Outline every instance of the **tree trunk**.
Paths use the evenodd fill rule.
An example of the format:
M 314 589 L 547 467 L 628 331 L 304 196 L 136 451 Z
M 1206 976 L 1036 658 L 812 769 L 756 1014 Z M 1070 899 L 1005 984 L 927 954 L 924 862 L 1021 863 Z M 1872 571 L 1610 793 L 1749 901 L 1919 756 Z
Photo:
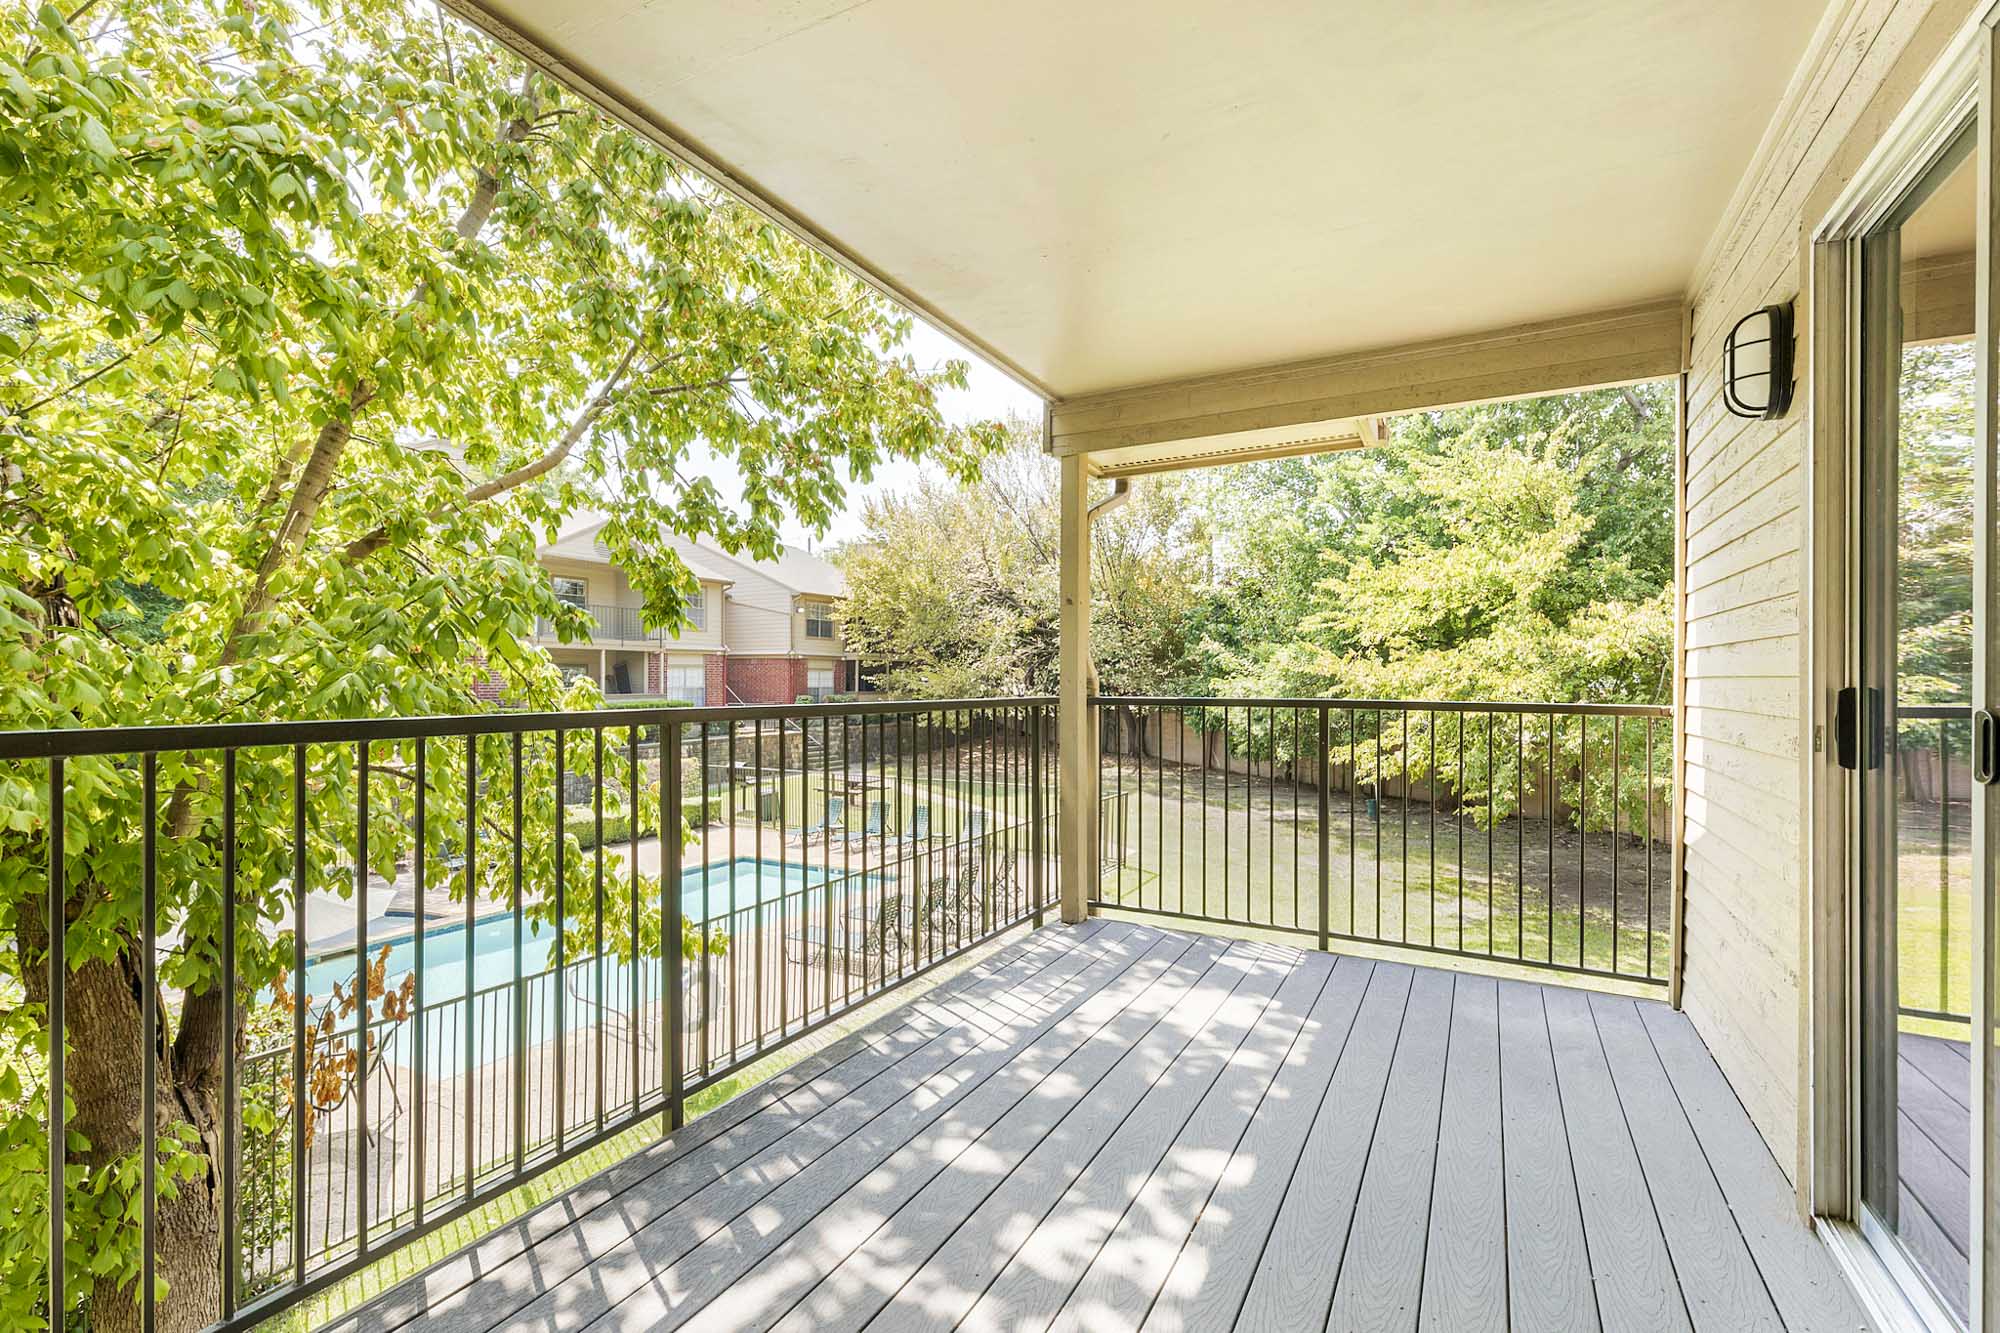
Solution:
M 130 941 L 113 959 L 88 962 L 70 972 L 65 989 L 67 1043 L 66 1082 L 76 1110 L 67 1127 L 88 1140 L 89 1148 L 69 1153 L 69 1160 L 96 1173 L 140 1151 L 143 1126 L 144 981 L 138 944 Z M 165 1043 L 165 1005 L 153 1039 L 158 1056 L 154 1089 L 158 1142 L 168 1142 L 177 1123 L 194 1126 L 208 1170 L 158 1200 L 156 1215 L 156 1272 L 168 1288 L 155 1309 L 160 1333 L 193 1333 L 221 1317 L 219 1089 L 211 1068 L 190 1082 Z M 125 1333 L 141 1328 L 138 1282 L 118 1287 L 101 1280 L 92 1289 L 89 1310 L 92 1333 Z M 29 911 L 20 920 L 22 971 L 30 1003 L 46 1004 L 47 933 L 40 916 Z

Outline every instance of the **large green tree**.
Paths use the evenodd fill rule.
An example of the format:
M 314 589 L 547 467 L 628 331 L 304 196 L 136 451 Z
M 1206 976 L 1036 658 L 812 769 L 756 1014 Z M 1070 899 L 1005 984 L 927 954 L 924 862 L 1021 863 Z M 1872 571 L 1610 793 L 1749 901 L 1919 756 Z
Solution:
M 945 425 L 935 397 L 964 367 L 921 368 L 899 351 L 909 320 L 839 269 L 468 29 L 403 0 L 115 0 L 0 9 L 0 536 L 0 728 L 467 711 L 489 671 L 532 705 L 558 703 L 561 680 L 520 638 L 538 615 L 561 618 L 533 552 L 577 506 L 608 508 L 607 544 L 645 596 L 651 624 L 672 626 L 695 582 L 656 535 L 667 529 L 770 555 L 784 514 L 822 525 L 853 478 L 891 457 L 934 459 L 963 472 L 994 435 Z M 151 1097 L 168 1137 L 160 1205 L 161 1327 L 191 1329 L 217 1314 L 219 1053 L 245 1038 L 227 1025 L 219 975 L 220 776 L 215 757 L 161 756 L 159 934 L 179 941 L 161 960 L 160 1027 L 142 1028 L 138 786 L 130 761 L 73 762 L 68 775 L 70 1283 L 102 1330 L 136 1326 L 138 1108 Z M 61 1313 L 40 1308 L 34 1168 L 45 1102 L 31 1061 L 50 929 L 40 906 L 50 803 L 39 766 L 0 771 L 0 925 L 8 934 L 0 1183 L 14 1210 L 1 1244 L 0 1323 L 22 1328 Z M 238 775 L 241 1002 L 278 980 L 289 951 L 289 767 L 284 757 L 245 752 Z M 427 770 L 434 846 L 411 849 L 405 823 L 417 756 L 405 745 L 369 756 L 405 792 L 369 839 L 374 861 L 441 856 L 437 829 L 463 820 L 464 748 L 438 747 Z M 345 891 L 352 880 L 354 755 L 312 752 L 307 885 Z M 688 466 L 697 446 L 740 474 L 740 504 Z M 530 850 L 531 892 L 547 887 L 547 839 Z M 140 1086 L 138 1050 L 160 1052 L 158 1085 Z M 440 858 L 432 882 L 478 892 Z
M 839 553 L 850 591 L 842 610 L 847 642 L 879 665 L 882 684 L 897 693 L 934 698 L 1054 691 L 1059 637 L 1060 500 L 1056 462 L 1042 454 L 1035 424 L 1014 422 L 1011 447 L 988 460 L 975 484 L 961 485 L 948 478 L 924 477 L 902 491 L 869 500 L 862 536 Z M 1103 687 L 1118 693 L 1170 693 L 1194 687 L 1199 679 L 1190 633 L 1206 581 L 1207 538 L 1203 517 L 1183 484 L 1171 477 L 1142 480 L 1128 503 L 1094 523 L 1092 549 L 1093 651 Z
M 1671 405 L 1661 386 L 1641 386 L 1414 415 L 1396 420 L 1392 442 L 1365 451 L 1247 467 L 1212 490 L 1227 609 L 1210 620 L 1208 644 L 1215 676 L 1227 691 L 1330 697 L 1652 702 L 1663 700 L 1670 685 L 1672 549 Z

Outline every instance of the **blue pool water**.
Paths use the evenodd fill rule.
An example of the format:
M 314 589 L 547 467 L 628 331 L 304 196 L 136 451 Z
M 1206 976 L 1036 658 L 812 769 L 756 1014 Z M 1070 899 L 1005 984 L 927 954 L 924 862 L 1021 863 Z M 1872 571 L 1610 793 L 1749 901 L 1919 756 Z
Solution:
M 681 875 L 683 912 L 690 922 L 712 921 L 726 930 L 743 926 L 728 919 L 734 912 L 753 910 L 762 897 L 768 922 L 778 911 L 819 910 L 820 894 L 809 891 L 830 876 L 821 867 L 741 858 L 706 866 L 689 868 Z M 464 995 L 466 925 L 461 920 L 430 925 L 425 932 L 424 1002 L 427 1006 Z M 475 992 L 510 980 L 514 974 L 515 918 L 511 912 L 477 919 L 471 929 Z M 307 961 L 306 994 L 317 999 L 330 995 L 335 982 L 348 983 L 354 978 L 355 962 L 351 947 Z M 554 928 L 530 921 L 522 928 L 521 974 L 530 976 L 551 966 Z M 414 933 L 401 936 L 392 942 L 386 975 L 393 987 L 416 966 Z M 589 918 L 592 884 L 587 871 L 581 878 L 572 877 L 567 888 L 567 911 Z M 613 1002 L 630 991 L 622 966 L 607 963 L 606 991 Z M 606 880 L 606 897 L 627 893 L 627 885 Z M 380 944 L 369 947 L 371 959 L 380 953 Z

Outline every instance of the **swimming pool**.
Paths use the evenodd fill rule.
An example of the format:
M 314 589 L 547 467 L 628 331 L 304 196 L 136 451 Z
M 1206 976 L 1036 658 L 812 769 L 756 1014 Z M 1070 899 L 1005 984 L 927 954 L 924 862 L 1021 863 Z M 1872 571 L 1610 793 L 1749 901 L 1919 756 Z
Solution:
M 792 862 L 740 858 L 685 869 L 681 877 L 683 913 L 690 922 L 710 921 L 728 930 L 731 914 L 765 904 L 767 921 L 778 911 L 819 910 L 820 894 L 809 891 L 840 872 Z M 424 1000 L 427 1005 L 464 995 L 466 926 L 462 919 L 433 923 L 424 933 Z M 515 916 L 509 911 L 477 919 L 471 929 L 475 990 L 484 990 L 514 977 Z M 354 978 L 355 962 L 351 946 L 308 959 L 305 993 L 316 1000 L 330 995 L 335 982 L 346 984 Z M 553 955 L 553 928 L 530 920 L 522 929 L 521 973 L 528 976 L 550 967 Z M 386 976 L 392 987 L 415 968 L 416 940 L 413 932 L 399 936 L 391 944 Z M 589 918 L 592 884 L 589 872 L 568 878 L 566 904 L 572 920 Z M 628 992 L 621 967 L 615 980 L 607 976 L 607 990 L 613 998 Z M 628 893 L 626 883 L 606 881 L 606 897 Z M 370 959 L 380 954 L 380 944 L 370 945 Z

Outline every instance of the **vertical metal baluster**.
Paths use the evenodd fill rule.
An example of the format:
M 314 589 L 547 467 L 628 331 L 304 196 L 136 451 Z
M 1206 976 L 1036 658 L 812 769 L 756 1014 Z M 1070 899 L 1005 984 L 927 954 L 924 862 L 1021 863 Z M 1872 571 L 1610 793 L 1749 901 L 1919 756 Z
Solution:
M 725 1061 L 734 1061 L 741 1049 L 741 1016 L 744 1009 L 742 975 L 745 965 L 741 943 L 740 917 L 743 907 L 737 900 L 738 776 L 736 720 L 732 718 L 725 724 L 728 797 L 728 908 L 732 946 L 729 952 L 729 1053 Z M 705 868 L 704 889 L 706 907 L 707 873 Z
M 1490 711 L 1486 714 L 1487 728 L 1485 751 L 1487 828 L 1486 881 L 1486 916 L 1488 935 L 1485 952 L 1490 956 L 1497 952 L 1494 937 L 1494 899 L 1495 885 L 1494 870 L 1496 813 L 1495 808 L 1495 761 L 1494 744 L 1496 724 L 1496 714 Z
M 477 901 L 477 872 L 476 868 L 478 768 L 476 736 L 466 736 L 465 784 L 464 915 L 463 930 L 465 953 L 463 968 L 464 1030 L 459 1039 L 462 1058 L 462 1088 L 459 1104 L 468 1108 L 464 1114 L 463 1141 L 466 1169 L 463 1192 L 468 1203 L 473 1195 L 477 1163 L 476 1133 L 478 1117 L 469 1111 L 477 1096 L 476 1070 L 475 955 L 474 937 Z M 419 1025 L 424 1020 L 419 1010 Z
M 368 1252 L 369 1155 L 368 1126 L 369 1023 L 367 905 L 370 762 L 367 741 L 356 743 L 357 797 L 357 848 L 354 876 L 354 891 L 357 921 L 356 978 L 358 1002 L 355 1019 L 355 1037 L 357 1056 L 355 1115 L 357 1253 L 364 1255 Z
M 1329 950 L 1331 941 L 1330 866 L 1330 719 L 1328 706 L 1322 703 L 1317 710 L 1317 739 L 1315 766 L 1317 781 L 1317 821 L 1318 936 L 1320 950 Z
M 1230 708 L 1225 704 L 1222 709 L 1222 734 L 1223 738 L 1222 777 L 1223 790 L 1222 795 L 1222 919 L 1230 919 L 1230 861 L 1229 848 L 1230 823 L 1228 802 L 1230 798 L 1230 767 L 1232 748 L 1230 737 Z
M 710 954 L 708 944 L 714 929 L 710 894 L 711 884 L 710 858 L 707 852 L 707 828 L 711 814 L 711 779 L 709 769 L 709 740 L 711 723 L 702 723 L 698 732 L 702 830 L 700 843 L 702 912 L 699 926 L 701 934 L 700 965 L 701 1008 L 700 1016 L 699 1065 L 701 1076 L 706 1078 L 711 1068 L 712 1055 L 711 1034 L 713 1007 Z
M 1586 954 L 1585 945 L 1586 926 L 1587 852 L 1588 714 L 1579 713 L 1579 799 L 1577 809 L 1579 833 L 1579 898 L 1577 917 L 1579 933 L 1577 956 L 1578 968 L 1584 967 Z
M 1525 958 L 1525 738 L 1527 713 L 1517 713 L 1516 817 L 1517 847 L 1516 886 L 1516 958 Z
M 1656 975 L 1654 965 L 1654 867 L 1653 844 L 1654 786 L 1654 718 L 1649 715 L 1645 720 L 1646 774 L 1645 826 L 1644 835 L 1646 852 L 1645 929 L 1646 953 L 1645 974 L 1649 979 Z
M 237 1024 L 236 820 L 236 750 L 223 751 L 222 864 L 221 909 L 221 983 L 225 1008 L 224 1032 L 231 1037 L 223 1042 L 223 1127 L 222 1210 L 224 1264 L 221 1279 L 222 1314 L 226 1320 L 236 1313 L 238 1283 L 242 1268 L 239 1187 L 241 1146 L 239 1069 L 234 1035 Z
M 159 1030 L 157 964 L 157 755 L 151 751 L 142 754 L 142 890 L 139 942 L 142 952 L 142 1030 L 143 1052 L 141 1088 L 142 1259 L 139 1289 L 142 1329 L 149 1333 L 156 1327 L 158 1075 Z
M 1209 800 L 1208 784 L 1209 768 L 1209 736 L 1206 704 L 1198 707 L 1198 723 L 1201 748 L 1201 766 L 1199 792 L 1199 801 L 1201 816 L 1201 863 L 1199 868 L 1201 884 L 1201 917 L 1209 917 L 1208 897 L 1208 838 L 1209 822 L 1208 816 Z
M 628 730 L 628 838 L 629 948 L 627 959 L 629 1009 L 626 1025 L 630 1079 L 630 1113 L 636 1117 L 641 1106 L 641 1060 L 639 1035 L 641 1004 L 641 956 L 639 932 L 640 909 L 638 864 L 642 795 L 639 761 L 639 725 L 635 722 Z M 663 852 L 668 831 L 663 822 L 658 832 Z M 662 1045 L 670 1044 L 671 1034 L 661 1033 Z M 661 753 L 662 779 L 664 783 L 664 757 Z
M 1560 793 L 1557 780 L 1557 712 L 1552 707 L 1548 713 L 1547 782 L 1548 851 L 1545 902 L 1547 921 L 1546 955 L 1549 962 L 1553 962 L 1555 944 L 1554 903 L 1556 869 L 1555 860 L 1555 823 L 1558 816 Z
M 834 988 L 832 943 L 834 914 L 833 909 L 834 893 L 831 861 L 832 841 L 835 836 L 832 814 L 833 780 L 830 758 L 830 718 L 823 714 L 821 718 L 821 775 L 822 783 L 821 874 L 820 889 L 822 916 L 821 967 L 823 992 L 821 1009 L 823 1018 L 830 1018 L 833 1011 Z M 841 837 L 845 841 L 845 793 L 843 789 Z M 802 949 L 802 972 L 810 953 Z M 840 887 L 844 896 L 847 886 L 843 876 Z M 800 933 L 803 940 L 805 934 L 802 920 Z M 843 761 L 842 777 L 844 785 L 845 765 Z
M 1612 918 L 1612 959 L 1611 970 L 1615 973 L 1619 971 L 1620 947 L 1623 923 L 1622 919 L 1619 862 L 1622 854 L 1619 842 L 1622 751 L 1621 718 L 1615 713 L 1612 718 L 1612 749 L 1611 802 L 1612 819 L 1611 844 L 1613 913 Z
M 910 825 L 905 823 L 903 813 L 905 756 L 903 738 L 904 715 L 898 714 L 892 718 L 895 731 L 895 749 L 896 771 L 894 798 L 895 823 L 899 836 L 896 852 L 899 904 L 890 928 L 896 943 L 896 971 L 899 977 L 903 974 L 906 962 L 902 917 L 906 910 L 914 914 L 913 889 L 904 879 L 904 872 L 909 856 L 909 848 L 901 843 L 901 836 L 909 831 Z M 884 861 L 888 855 L 886 820 L 881 838 Z M 914 792 L 910 817 L 914 821 Z M 915 720 L 911 718 L 911 731 L 914 738 Z M 885 957 L 885 981 L 887 972 Z
M 1374 808 L 1372 838 L 1375 865 L 1374 922 L 1371 938 L 1379 941 L 1382 937 L 1381 915 L 1383 884 L 1383 847 L 1381 802 L 1382 798 L 1382 765 L 1383 711 L 1377 707 L 1374 711 L 1374 781 L 1372 790 Z
M 566 873 L 567 819 L 566 784 L 566 731 L 559 729 L 555 732 L 554 772 L 556 801 L 555 880 L 555 923 L 552 976 L 555 1019 L 555 1069 L 554 1074 L 555 1150 L 558 1157 L 564 1153 L 569 1115 L 568 1096 L 568 1069 L 569 1051 L 566 996 L 569 965 L 566 940 L 567 892 Z
M 753 862 L 755 969 L 752 1046 L 761 1050 L 766 1036 L 764 998 L 765 956 L 765 930 L 763 880 L 764 787 L 763 782 L 762 717 L 753 718 L 752 793 L 753 830 L 755 834 L 755 858 Z M 782 725 L 781 721 L 781 753 L 782 757 Z
M 415 907 L 413 947 L 415 1030 L 413 1036 L 415 1095 L 412 1108 L 414 1211 L 417 1226 L 423 1223 L 428 1192 L 427 1173 L 428 1084 L 426 982 L 427 922 L 426 835 L 427 813 L 427 740 L 418 737 L 414 743 L 414 845 L 412 872 Z M 465 944 L 469 951 L 472 946 L 469 934 Z
M 779 869 L 778 874 L 779 914 L 778 929 L 784 931 L 791 912 L 785 850 L 788 839 L 786 827 L 789 810 L 787 795 L 787 760 L 788 742 L 784 718 L 778 719 L 778 774 L 776 788 Z M 776 963 L 777 994 L 779 1017 L 778 1032 L 781 1037 L 789 1030 L 789 967 L 785 949 L 781 940 Z M 809 796 L 805 794 L 802 763 L 802 801 L 798 819 L 802 842 L 805 812 L 809 805 Z M 802 757 L 803 762 L 803 723 L 801 719 Z
M 1429 889 L 1427 894 L 1429 919 L 1427 944 L 1434 947 L 1437 943 L 1436 919 L 1437 891 L 1436 875 L 1437 855 L 1437 841 L 1436 824 L 1438 799 L 1437 786 L 1438 771 L 1436 753 L 1438 718 L 1437 710 L 1428 710 L 1426 727 L 1429 751 L 1427 780 Z M 1406 810 L 1409 797 L 1408 788 L 1408 770 L 1406 765 L 1405 772 L 1406 794 Z
M 1177 884 L 1177 910 L 1185 914 L 1186 908 L 1187 860 L 1188 835 L 1186 810 L 1187 798 L 1187 765 L 1185 761 L 1184 745 L 1188 734 L 1185 705 L 1176 707 L 1177 795 L 1177 814 L 1176 818 L 1178 875 Z
M 305 1281 L 306 1225 L 306 1030 L 305 1026 L 306 996 L 306 902 L 308 869 L 306 791 L 306 746 L 297 744 L 293 751 L 293 970 L 293 1018 L 291 1103 L 292 1107 L 292 1256 L 295 1285 Z
M 1353 920 L 1362 905 L 1362 888 L 1360 884 L 1360 822 L 1356 817 L 1354 802 L 1362 786 L 1362 768 L 1358 746 L 1362 732 L 1360 713 L 1348 708 L 1348 935 L 1360 935 L 1360 924 Z
M 1291 706 L 1286 710 L 1291 714 L 1293 737 L 1291 768 L 1293 847 L 1292 873 L 1293 887 L 1293 925 L 1295 929 L 1302 927 L 1300 889 L 1301 847 L 1300 785 L 1302 710 L 1296 706 Z
M 848 905 L 854 893 L 853 838 L 842 823 L 842 894 L 843 910 L 840 916 L 842 960 L 842 1008 L 852 1005 L 852 942 L 853 914 Z M 842 730 L 842 776 L 844 794 L 852 767 L 852 715 L 844 712 L 841 716 Z M 864 717 L 864 758 L 860 791 L 861 814 L 865 832 L 869 799 L 868 794 L 865 757 L 865 721 Z M 826 947 L 831 955 L 832 940 L 830 935 Z M 864 882 L 866 873 L 864 848 Z
M 679 722 L 663 716 L 660 734 L 661 756 L 661 810 L 660 821 L 663 973 L 662 1037 L 666 1052 L 663 1093 L 667 1131 L 680 1129 L 684 1119 L 685 1009 L 682 978 L 684 955 L 683 892 L 682 888 L 684 829 L 682 802 L 682 760 Z M 699 925 L 704 960 L 706 955 L 707 922 Z
M 1407 943 L 1409 927 L 1409 809 L 1412 798 L 1410 775 L 1409 708 L 1400 709 L 1401 733 L 1400 763 L 1404 790 L 1400 804 L 1401 860 L 1401 880 L 1399 891 L 1402 913 L 1400 939 Z
M 1037 930 L 1045 923 L 1046 869 L 1044 862 L 1044 753 L 1043 710 L 1038 704 L 1030 710 L 1029 766 L 1030 853 L 1031 863 L 1029 890 L 1033 899 L 1032 926 Z
M 1951 931 L 1950 900 L 1950 820 L 1951 809 L 1948 730 L 1950 718 L 1940 718 L 1938 726 L 1938 743 L 1940 806 L 1939 917 L 1938 955 L 1939 973 L 1939 1012 L 1950 1012 L 1950 953 Z
M 527 1011 L 523 981 L 524 947 L 523 887 L 524 845 L 523 736 L 517 731 L 511 736 L 512 788 L 512 838 L 511 905 L 513 916 L 511 1011 L 513 1019 L 513 1045 L 511 1050 L 514 1171 L 517 1176 L 524 1172 L 527 1135 L 526 1100 Z
M 1457 947 L 1461 952 L 1464 948 L 1464 888 L 1467 869 L 1464 847 L 1464 819 L 1463 802 L 1466 789 L 1465 784 L 1464 711 L 1455 709 L 1456 719 L 1455 763 L 1456 767 L 1453 820 L 1456 836 L 1456 921 Z
M 45 1018 L 48 1034 L 48 1089 L 49 1127 L 47 1147 L 49 1243 L 47 1268 L 49 1309 L 53 1325 L 65 1323 L 69 1306 L 66 1291 L 66 1100 L 65 1001 L 66 997 L 65 762 L 60 757 L 49 760 L 49 851 L 46 920 L 48 943 L 46 954 L 48 997 Z

